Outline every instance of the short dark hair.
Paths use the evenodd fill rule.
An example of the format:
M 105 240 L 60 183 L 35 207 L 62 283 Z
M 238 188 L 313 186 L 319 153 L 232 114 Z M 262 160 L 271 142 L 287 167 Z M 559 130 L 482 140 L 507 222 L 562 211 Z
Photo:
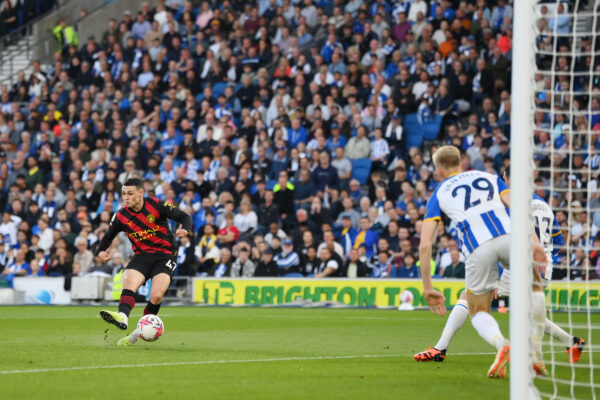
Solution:
M 509 165 L 505 167 L 503 175 L 503 179 L 506 181 L 509 177 L 510 179 L 510 165 Z
M 141 179 L 137 178 L 131 178 L 127 179 L 123 186 L 135 186 L 137 190 L 138 189 L 143 189 L 143 183 Z

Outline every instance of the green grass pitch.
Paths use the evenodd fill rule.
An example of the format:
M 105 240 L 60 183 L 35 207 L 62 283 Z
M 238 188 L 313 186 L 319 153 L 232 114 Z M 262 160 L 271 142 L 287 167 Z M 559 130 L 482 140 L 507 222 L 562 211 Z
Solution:
M 373 399 L 508 399 L 509 380 L 489 380 L 486 372 L 494 357 L 494 350 L 478 336 L 469 323 L 459 332 L 450 348 L 448 357 L 444 363 L 418 363 L 412 360 L 412 354 L 435 344 L 446 320 L 425 311 L 403 312 L 388 310 L 279 308 L 239 308 L 163 307 L 160 314 L 165 324 L 165 334 L 158 342 L 150 343 L 140 342 L 130 348 L 117 348 L 114 343 L 124 334 L 112 326 L 105 334 L 108 325 L 97 316 L 100 307 L 0 307 L 0 398 L 5 399 L 222 399 L 304 399 L 308 398 Z M 508 335 L 508 316 L 494 313 L 504 333 Z M 590 368 L 577 368 L 577 380 L 590 381 Z M 574 393 L 578 398 L 591 398 L 590 388 L 581 388 Z M 555 372 L 564 379 L 570 379 L 571 369 L 564 368 Z M 132 325 L 139 317 L 143 307 L 136 307 L 131 317 Z M 573 322 L 586 323 L 586 314 L 575 314 Z M 555 353 L 556 360 L 567 362 L 566 353 Z M 590 356 L 585 352 L 578 366 L 587 364 Z M 566 322 L 567 314 L 555 314 L 556 320 Z M 561 386 L 559 394 L 570 396 L 569 390 Z M 600 332 L 595 332 L 594 343 L 600 343 Z M 600 382 L 600 373 L 594 371 L 594 382 Z M 547 382 L 540 382 L 545 390 L 553 389 Z

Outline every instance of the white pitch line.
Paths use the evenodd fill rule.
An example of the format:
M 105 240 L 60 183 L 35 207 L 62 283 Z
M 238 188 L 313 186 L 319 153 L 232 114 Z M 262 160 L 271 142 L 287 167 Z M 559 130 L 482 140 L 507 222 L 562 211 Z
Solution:
M 157 367 L 182 366 L 197 365 L 225 364 L 248 363 L 263 363 L 274 362 L 297 361 L 326 360 L 356 359 L 367 358 L 412 357 L 409 355 L 387 354 L 385 355 L 360 355 L 338 356 L 293 357 L 262 359 L 232 360 L 212 360 L 164 363 L 132 364 L 111 365 L 97 366 L 87 366 L 56 368 L 29 369 L 21 370 L 10 370 L 0 371 L 0 375 L 23 374 L 27 374 L 49 372 L 62 372 L 69 371 L 94 370 L 120 368 L 134 368 Z M 496 353 L 488 352 L 483 353 L 453 353 L 452 356 L 481 355 L 493 355 Z
M 259 316 L 252 316 L 253 319 L 302 319 L 353 320 L 375 320 L 388 321 L 394 317 L 387 316 L 389 317 L 349 316 L 298 316 L 257 315 Z M 97 315 L 65 316 L 50 316 L 47 315 L 43 316 L 0 316 L 0 320 L 32 320 L 39 319 L 43 320 L 50 319 L 92 319 L 101 318 Z M 161 314 L 161 317 L 180 318 L 231 318 L 230 315 L 185 314 L 183 314 Z M 400 321 L 434 321 L 430 318 L 401 318 Z

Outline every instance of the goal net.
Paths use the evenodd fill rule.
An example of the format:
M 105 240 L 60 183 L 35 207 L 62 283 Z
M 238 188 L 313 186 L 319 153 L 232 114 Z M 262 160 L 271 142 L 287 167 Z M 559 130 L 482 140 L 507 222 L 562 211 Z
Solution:
M 590 399 L 600 398 L 600 342 L 600 191 L 598 187 L 600 156 L 600 53 L 598 6 L 595 1 L 545 1 L 515 0 L 514 23 L 511 160 L 512 187 L 511 196 L 511 219 L 514 227 L 511 245 L 511 398 Z M 531 243 L 531 228 L 556 238 L 561 232 L 565 242 L 556 239 L 553 244 L 551 280 L 544 280 L 549 319 L 567 333 L 570 341 L 575 337 L 585 340 L 584 350 L 578 362 L 573 362 L 566 350 L 565 340 L 546 334 L 543 349 L 548 376 L 536 376 L 531 367 L 531 346 L 528 340 L 532 324 L 529 306 Z M 559 228 L 553 228 L 548 221 L 532 218 L 532 198 L 534 194 L 544 199 L 552 208 Z

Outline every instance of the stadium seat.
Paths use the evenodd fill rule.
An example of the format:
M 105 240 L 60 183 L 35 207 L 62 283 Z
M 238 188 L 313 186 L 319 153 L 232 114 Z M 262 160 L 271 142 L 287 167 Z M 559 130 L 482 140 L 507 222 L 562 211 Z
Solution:
M 439 114 L 435 114 L 435 118 L 432 120 L 424 123 L 422 131 L 424 140 L 437 140 L 441 127 L 442 123 L 442 116 Z
M 272 179 L 268 179 L 266 182 L 266 189 L 269 190 L 273 190 L 273 188 L 277 182 L 277 180 Z
M 227 83 L 225 82 L 216 82 L 212 87 L 212 89 L 213 97 L 217 98 L 220 95 L 224 93 L 226 86 L 227 88 Z
M 368 158 L 359 158 L 352 161 L 352 179 L 357 179 L 361 185 L 367 184 L 366 183 L 371 171 L 372 161 Z
M 418 122 L 417 114 L 406 114 L 404 122 L 404 130 L 406 135 L 406 139 L 407 149 L 414 147 L 420 148 L 423 142 L 423 128 L 419 121 Z

